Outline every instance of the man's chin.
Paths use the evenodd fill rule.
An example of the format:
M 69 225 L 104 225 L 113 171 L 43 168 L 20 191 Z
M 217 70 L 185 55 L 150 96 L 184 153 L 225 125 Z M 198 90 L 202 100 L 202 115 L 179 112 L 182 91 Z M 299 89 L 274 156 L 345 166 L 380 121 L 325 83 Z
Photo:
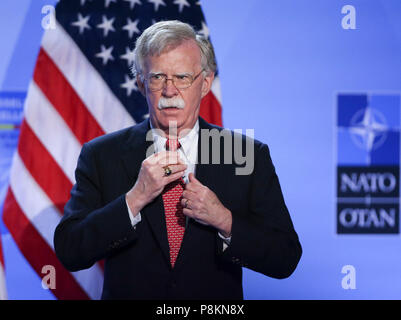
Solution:
M 185 109 L 182 109 L 174 107 L 170 107 L 168 108 L 163 108 L 163 109 L 159 111 L 160 117 L 165 119 L 168 121 L 179 121 L 179 118 L 183 118 L 182 117 L 184 110 Z
M 169 109 L 165 109 L 161 110 L 159 115 L 158 120 L 157 120 L 162 130 L 165 130 L 172 127 L 181 127 L 179 126 L 183 123 L 181 113 L 182 110 L 175 108 L 167 108 Z

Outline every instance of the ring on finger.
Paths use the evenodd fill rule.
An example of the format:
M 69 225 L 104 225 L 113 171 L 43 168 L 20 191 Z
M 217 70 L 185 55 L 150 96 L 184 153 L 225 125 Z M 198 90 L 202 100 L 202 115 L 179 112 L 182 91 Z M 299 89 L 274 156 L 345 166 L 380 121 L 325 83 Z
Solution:
M 184 204 L 184 208 L 188 208 L 188 203 L 189 199 L 186 199 Z
M 164 170 L 164 176 L 168 176 L 172 174 L 172 171 L 169 166 L 167 166 L 163 168 Z

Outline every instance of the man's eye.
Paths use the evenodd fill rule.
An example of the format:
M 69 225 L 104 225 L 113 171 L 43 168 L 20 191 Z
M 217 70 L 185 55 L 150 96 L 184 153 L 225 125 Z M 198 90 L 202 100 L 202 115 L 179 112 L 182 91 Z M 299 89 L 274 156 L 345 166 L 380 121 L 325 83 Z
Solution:
M 180 80 L 184 80 L 189 78 L 188 75 L 177 75 L 176 78 Z
M 155 75 L 151 75 L 151 79 L 154 80 L 161 80 L 165 77 L 164 76 L 163 74 L 153 74 Z

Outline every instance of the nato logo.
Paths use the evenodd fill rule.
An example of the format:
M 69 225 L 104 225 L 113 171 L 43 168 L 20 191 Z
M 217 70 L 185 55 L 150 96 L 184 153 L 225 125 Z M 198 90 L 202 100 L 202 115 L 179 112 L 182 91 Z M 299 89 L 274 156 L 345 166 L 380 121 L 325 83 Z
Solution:
M 399 234 L 399 195 L 400 145 L 400 94 L 338 94 L 337 100 L 337 234 Z

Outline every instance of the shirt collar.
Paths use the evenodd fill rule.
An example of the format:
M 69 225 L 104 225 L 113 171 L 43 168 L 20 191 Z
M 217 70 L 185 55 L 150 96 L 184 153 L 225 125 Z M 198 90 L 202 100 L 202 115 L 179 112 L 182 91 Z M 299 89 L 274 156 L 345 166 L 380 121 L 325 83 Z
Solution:
M 186 155 L 193 144 L 197 143 L 197 142 L 199 131 L 199 120 L 197 120 L 194 126 L 185 136 L 178 139 L 181 145 L 181 148 Z M 153 139 L 156 148 L 155 151 L 158 152 L 164 150 L 165 150 L 165 144 L 167 140 L 167 138 L 163 136 L 159 133 L 159 130 L 155 129 L 150 120 L 150 126 L 152 131 Z

